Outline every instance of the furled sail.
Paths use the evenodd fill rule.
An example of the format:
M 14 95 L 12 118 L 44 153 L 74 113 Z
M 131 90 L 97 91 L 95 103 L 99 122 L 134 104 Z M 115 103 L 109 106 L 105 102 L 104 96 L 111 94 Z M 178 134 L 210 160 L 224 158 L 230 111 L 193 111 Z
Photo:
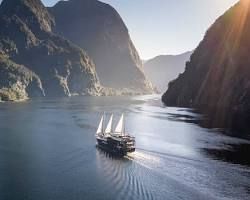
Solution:
M 123 134 L 124 132 L 124 115 L 123 113 L 115 129 L 115 133 L 118 134 Z
M 105 132 L 106 134 L 110 134 L 112 131 L 113 115 L 114 114 L 112 114 L 107 125 Z
M 102 116 L 97 130 L 96 134 L 101 134 L 103 132 L 103 128 L 104 116 Z

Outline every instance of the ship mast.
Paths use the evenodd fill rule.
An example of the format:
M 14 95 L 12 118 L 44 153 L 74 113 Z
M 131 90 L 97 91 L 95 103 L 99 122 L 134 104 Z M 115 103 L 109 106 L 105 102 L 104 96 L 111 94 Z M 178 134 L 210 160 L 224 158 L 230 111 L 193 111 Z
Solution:
M 105 110 L 103 113 L 103 120 L 102 124 L 103 122 L 102 127 L 102 135 L 104 135 L 104 130 L 105 116 Z
M 97 135 L 99 135 L 103 133 L 103 125 L 104 119 L 104 115 L 103 115 L 100 120 L 100 122 L 98 128 L 96 132 Z
M 125 120 L 124 113 L 122 114 L 123 116 L 123 127 L 122 132 L 123 130 L 123 136 L 125 136 Z
M 125 128 L 124 123 L 124 114 L 122 114 L 118 123 L 115 129 L 115 133 L 117 134 L 124 135 Z
M 105 134 L 111 134 L 112 132 L 113 118 L 113 114 L 111 114 L 109 121 L 105 130 Z

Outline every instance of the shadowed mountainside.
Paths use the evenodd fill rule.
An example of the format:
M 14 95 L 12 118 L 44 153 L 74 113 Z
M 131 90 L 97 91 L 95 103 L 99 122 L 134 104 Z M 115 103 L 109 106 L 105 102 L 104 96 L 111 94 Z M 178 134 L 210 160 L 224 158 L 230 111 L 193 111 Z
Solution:
M 184 72 L 186 63 L 190 59 L 190 55 L 193 53 L 191 51 L 178 55 L 161 55 L 149 60 L 144 63 L 144 67 L 145 73 L 160 92 L 162 92 L 166 91 L 169 82 L 177 78 L 179 74 Z
M 55 24 L 54 18 L 43 5 L 40 0 L 3 0 L 0 7 L 0 51 L 2 56 L 0 57 L 1 63 L 0 68 L 5 71 L 7 75 L 1 79 L 0 91 L 4 90 L 4 99 L 16 100 L 31 97 L 33 93 L 33 89 L 26 88 L 32 83 L 37 86 L 28 88 L 40 88 L 42 92 L 38 93 L 47 96 L 70 96 L 71 94 L 90 95 L 99 95 L 101 88 L 98 78 L 95 72 L 95 67 L 91 60 L 84 51 L 70 42 L 57 35 L 52 32 L 52 28 Z M 17 89 L 16 85 L 21 85 L 23 89 Z M 16 98 L 13 98 L 13 92 L 16 93 Z M 20 78 L 20 70 L 23 78 Z M 32 79 L 36 80 L 35 83 L 30 80 Z M 8 95 L 7 91 L 13 91 Z
M 207 32 L 203 40 L 193 54 L 190 61 L 187 64 L 185 72 L 174 81 L 169 84 L 169 88 L 162 98 L 163 102 L 168 106 L 177 106 L 198 108 L 202 112 L 209 116 L 209 124 L 218 127 L 227 127 L 233 130 L 244 132 L 249 131 L 250 113 L 250 61 L 249 57 L 250 47 L 250 1 L 246 0 L 241 0 L 216 21 Z
M 25 67 L 17 64 L 13 62 L 3 55 L 0 55 L 0 87 L 1 85 L 0 94 L 0 101 L 10 101 L 27 99 L 29 95 L 29 97 L 33 97 L 44 96 L 44 92 L 42 87 L 40 78 L 33 72 Z
M 93 60 L 96 66 L 97 73 L 100 79 L 101 83 L 105 86 L 118 89 L 122 89 L 126 88 L 137 93 L 152 93 L 154 89 L 151 83 L 145 76 L 140 58 L 129 36 L 128 30 L 120 16 L 116 11 L 116 10 L 109 5 L 96 0 L 71 0 L 67 1 L 60 1 L 53 7 L 48 9 L 55 18 L 56 25 L 53 30 L 86 50 Z

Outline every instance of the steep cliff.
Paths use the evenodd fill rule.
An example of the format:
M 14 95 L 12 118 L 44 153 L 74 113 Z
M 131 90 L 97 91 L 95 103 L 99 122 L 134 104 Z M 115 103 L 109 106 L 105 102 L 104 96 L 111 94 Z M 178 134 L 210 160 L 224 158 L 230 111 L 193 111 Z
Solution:
M 40 80 L 45 94 L 47 96 L 69 96 L 72 94 L 88 94 L 99 95 L 99 92 L 102 88 L 99 83 L 98 78 L 96 74 L 94 65 L 91 60 L 84 51 L 70 42 L 57 35 L 52 32 L 52 29 L 55 24 L 54 19 L 41 2 L 40 0 L 4 0 L 0 7 L 0 37 L 1 39 L 0 44 L 2 55 L 17 64 L 14 68 L 21 68 L 21 66 L 30 70 Z M 7 81 L 8 77 L 1 77 Z M 4 88 L 4 85 L 0 84 L 0 88 Z M 30 96 L 28 91 L 26 91 L 27 95 Z M 22 74 L 23 75 L 31 73 L 31 72 Z M 1 64 L 5 63 L 5 60 Z
M 244 132 L 249 131 L 250 113 L 250 61 L 249 57 L 250 49 L 250 0 L 242 0 L 230 9 L 213 24 L 206 34 L 203 40 L 193 54 L 190 61 L 187 64 L 185 72 L 179 76 L 176 80 L 170 83 L 169 88 L 162 98 L 163 102 L 169 106 L 181 106 L 197 108 L 209 116 L 210 122 L 213 126 L 226 127 Z
M 173 80 L 177 78 L 179 74 L 184 72 L 186 63 L 189 60 L 192 53 L 190 50 L 190 52 L 186 52 L 182 54 L 176 55 L 161 55 L 149 60 L 144 63 L 144 67 L 145 73 L 160 92 L 165 92 L 168 87 L 168 83 Z
M 153 87 L 144 74 L 141 60 L 130 38 L 127 28 L 116 10 L 107 4 L 94 0 L 71 0 L 67 1 L 59 1 L 54 7 L 49 8 L 50 12 L 55 18 L 56 25 L 53 30 L 86 50 L 93 60 L 96 66 L 97 73 L 101 82 L 105 86 L 120 89 L 126 88 L 129 90 L 136 92 L 149 93 L 153 92 Z
M 17 64 L 13 62 L 6 57 L 0 54 L 0 101 L 11 101 L 22 100 L 26 99 L 30 97 L 39 97 L 44 96 L 44 92 L 39 77 L 34 73 L 25 67 Z

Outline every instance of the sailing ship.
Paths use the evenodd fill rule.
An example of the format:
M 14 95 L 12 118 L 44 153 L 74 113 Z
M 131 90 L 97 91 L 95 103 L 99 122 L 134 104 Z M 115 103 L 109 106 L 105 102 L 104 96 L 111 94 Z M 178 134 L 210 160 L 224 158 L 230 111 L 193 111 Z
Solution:
M 134 137 L 129 134 L 125 132 L 125 129 L 124 114 L 122 114 L 118 123 L 115 129 L 113 131 L 113 114 L 111 115 L 105 130 L 104 127 L 104 119 L 105 115 L 103 114 L 100 121 L 96 134 L 97 144 L 100 148 L 110 153 L 121 156 L 125 156 L 127 153 L 134 152 L 135 150 L 135 137 Z

